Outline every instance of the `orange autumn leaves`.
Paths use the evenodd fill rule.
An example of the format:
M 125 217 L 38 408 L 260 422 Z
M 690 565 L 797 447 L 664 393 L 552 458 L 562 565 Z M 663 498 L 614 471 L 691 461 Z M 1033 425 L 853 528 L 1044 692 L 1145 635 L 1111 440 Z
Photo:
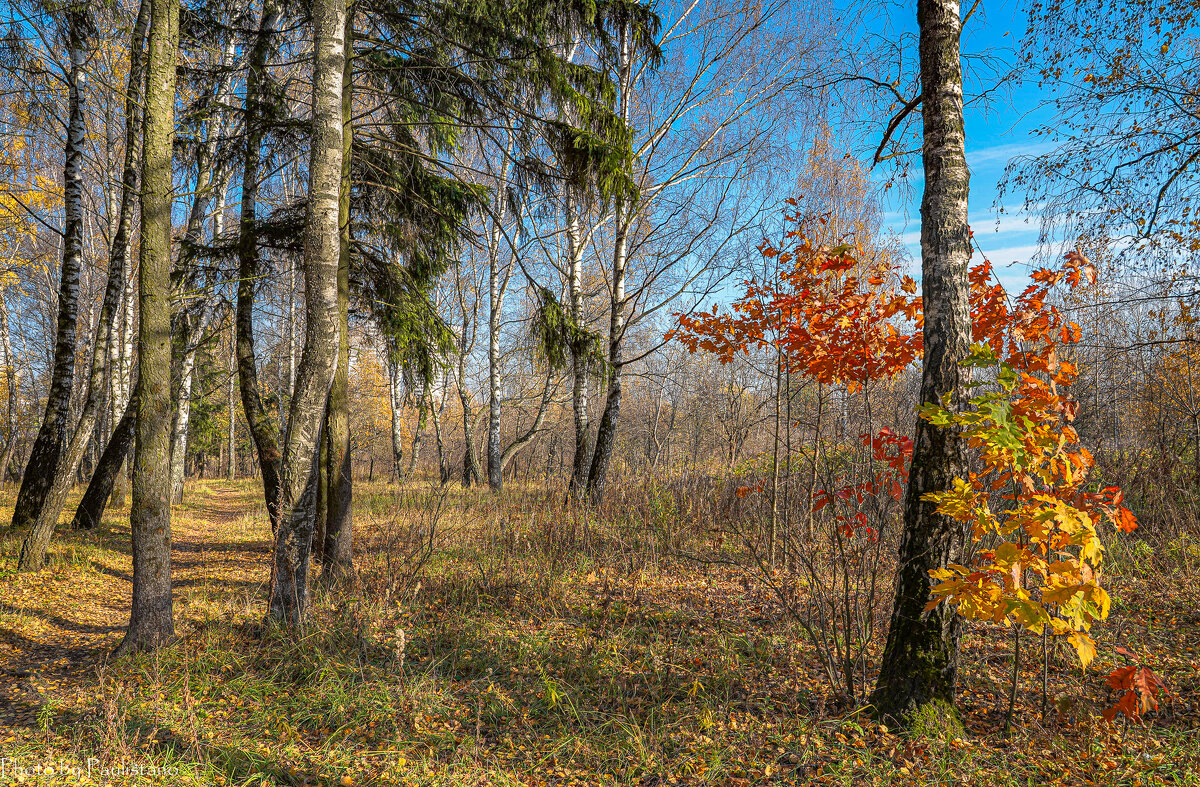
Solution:
M 974 543 L 989 543 L 967 561 L 930 572 L 936 581 L 931 606 L 948 600 L 963 616 L 1065 636 L 1086 666 L 1096 652 L 1088 632 L 1093 622 L 1107 617 L 1110 600 L 1100 584 L 1101 545 L 1097 529 L 1103 521 L 1125 532 L 1137 527 L 1117 488 L 1088 491 L 1087 480 L 1093 461 L 1072 425 L 1079 406 L 1067 393 L 1078 372 L 1059 352 L 1080 340 L 1080 329 L 1051 302 L 1055 288 L 1077 288 L 1095 282 L 1095 268 L 1075 251 L 1058 268 L 1036 270 L 1027 289 L 1010 299 L 986 260 L 969 271 L 973 346 L 964 366 L 975 367 L 970 399 L 923 407 L 920 416 L 936 425 L 958 430 L 972 451 L 974 470 L 947 491 L 925 496 L 945 515 L 965 523 Z M 895 377 L 921 357 L 921 302 L 914 282 L 891 263 L 864 264 L 854 246 L 820 247 L 808 238 L 809 220 L 791 214 L 786 249 L 765 242 L 759 250 L 782 268 L 776 283 L 749 282 L 730 312 L 679 316 L 679 327 L 668 334 L 693 350 L 713 351 L 725 362 L 756 349 L 775 348 L 783 367 L 853 391 L 869 382 Z M 829 494 L 816 489 L 813 510 L 830 503 Z
M 1057 270 L 1040 269 L 1032 274 L 1032 283 L 1012 301 L 998 284 L 989 284 L 989 272 L 978 268 L 972 271 L 971 301 L 975 340 L 964 366 L 979 370 L 969 388 L 979 392 L 964 402 L 922 406 L 920 416 L 937 426 L 957 429 L 976 457 L 970 477 L 956 479 L 951 490 L 924 495 L 943 514 L 966 524 L 974 542 L 994 545 L 977 551 L 968 565 L 952 564 L 930 573 L 937 581 L 929 607 L 948 600 L 966 617 L 1064 636 L 1085 666 L 1095 657 L 1095 645 L 1088 633 L 1094 622 L 1107 618 L 1110 600 L 1100 581 L 1103 550 L 1098 531 L 1103 521 L 1124 532 L 1136 527 L 1136 518 L 1123 505 L 1119 488 L 1088 492 L 1088 474 L 1095 462 L 1072 426 L 1079 405 L 1065 392 L 1077 377 L 1076 366 L 1060 358 L 1059 348 L 1079 342 L 1081 330 L 1049 302 L 1053 288 L 1063 285 L 1073 287 L 1094 282 L 1095 271 L 1085 258 L 1072 251 Z
M 765 242 L 758 247 L 764 257 L 775 261 L 780 269 L 778 282 L 744 281 L 745 293 L 723 314 L 715 305 L 712 311 L 678 316 L 679 327 L 666 335 L 690 348 L 715 353 L 724 362 L 755 349 L 774 347 L 793 372 L 800 372 L 826 384 L 841 383 L 853 392 L 869 381 L 894 377 L 920 357 L 922 344 L 919 330 L 907 330 L 906 325 L 919 329 L 921 302 L 914 279 L 900 275 L 898 266 L 887 261 L 866 265 L 859 260 L 862 251 L 849 244 L 831 248 L 815 246 L 805 231 L 806 222 L 813 221 L 792 213 L 785 218 L 798 226 L 785 235 L 792 245 L 784 249 Z

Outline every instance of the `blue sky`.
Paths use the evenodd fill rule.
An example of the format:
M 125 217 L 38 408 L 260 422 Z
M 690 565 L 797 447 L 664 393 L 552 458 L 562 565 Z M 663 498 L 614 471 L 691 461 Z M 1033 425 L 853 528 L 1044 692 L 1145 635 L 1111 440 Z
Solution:
M 1037 255 L 1040 217 L 1023 212 L 1024 193 L 1010 191 L 1000 204 L 997 192 L 1006 167 L 1015 157 L 1047 152 L 1053 147 L 1032 132 L 1053 118 L 1052 111 L 1043 105 L 1048 94 L 1032 80 L 997 91 L 986 104 L 978 103 L 966 108 L 966 150 L 971 174 L 969 214 L 975 237 L 1010 291 L 1022 288 L 1027 280 L 1027 265 Z M 1008 63 L 1015 63 L 1026 24 L 1025 4 L 1011 0 L 987 0 L 969 21 L 963 43 L 963 53 L 987 53 Z M 920 246 L 919 206 L 921 189 L 920 163 L 917 159 L 910 171 L 909 188 L 888 191 L 885 224 L 897 233 L 912 256 L 914 269 L 919 272 Z M 916 32 L 915 2 L 889 4 L 888 19 L 899 29 Z M 993 85 L 977 83 L 966 85 L 967 100 Z M 882 181 L 888 173 L 879 171 L 877 177 Z

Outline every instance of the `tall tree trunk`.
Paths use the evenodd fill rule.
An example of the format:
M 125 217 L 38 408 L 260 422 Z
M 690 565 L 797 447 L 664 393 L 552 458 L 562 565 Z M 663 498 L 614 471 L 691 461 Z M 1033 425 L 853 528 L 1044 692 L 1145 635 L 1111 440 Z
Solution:
M 8 312 L 5 293 L 0 290 L 0 338 L 5 360 L 5 380 L 7 388 L 7 411 L 6 415 L 7 437 L 3 451 L 0 455 L 0 485 L 4 484 L 8 477 L 8 469 L 17 445 L 18 431 L 20 371 L 17 367 L 12 347 Z
M 572 395 L 572 405 L 575 433 L 575 447 L 572 475 L 569 488 L 572 498 L 585 490 L 591 460 L 590 429 L 588 407 L 588 376 L 590 361 L 587 348 L 571 342 L 573 380 Z M 583 327 L 583 246 L 580 225 L 568 184 L 566 206 L 568 214 L 568 226 L 567 231 L 569 263 L 568 289 L 570 316 L 575 326 Z
M 136 410 L 132 395 L 132 384 L 134 273 L 128 264 L 133 217 L 139 203 L 137 198 L 142 137 L 142 112 L 146 78 L 145 58 L 146 36 L 151 14 L 151 0 L 141 0 L 131 37 L 129 68 L 125 98 L 125 146 L 118 217 L 110 248 L 112 266 L 121 270 L 118 301 L 107 336 L 109 411 L 112 429 L 106 448 L 93 472 L 92 478 L 78 507 L 72 524 L 74 528 L 93 527 L 99 523 L 110 496 L 119 504 L 123 504 L 125 496 L 125 462 L 133 441 Z M 111 272 L 108 287 L 115 286 Z
M 353 521 L 352 516 L 351 438 L 349 402 L 349 356 L 348 313 L 349 301 L 351 177 L 353 126 L 353 101 L 352 78 L 354 44 L 353 33 L 353 5 L 347 9 L 344 39 L 345 52 L 342 91 L 343 146 L 339 202 L 340 243 L 337 276 L 337 312 L 338 358 L 328 402 L 328 460 L 327 467 L 328 489 L 326 525 L 322 547 L 325 576 L 332 577 L 348 573 L 352 566 Z
M 613 265 L 610 296 L 610 315 L 606 404 L 599 424 L 587 479 L 587 495 L 594 504 L 599 502 L 603 492 L 614 447 L 622 399 L 623 343 L 625 327 L 625 290 L 629 232 L 634 217 L 623 197 L 616 197 L 614 244 L 612 258 Z M 620 92 L 619 113 L 623 121 L 628 122 L 632 72 L 632 45 L 630 28 L 627 22 L 622 29 L 620 37 L 620 62 L 618 72 L 618 88 Z
M 225 134 L 225 107 L 232 99 L 232 64 L 235 54 L 235 42 L 231 40 L 222 55 L 221 67 L 224 73 L 214 93 L 214 103 L 218 108 L 215 115 L 206 119 L 204 144 L 197 150 L 197 170 L 196 183 L 180 254 L 180 291 L 194 290 L 201 283 L 193 262 L 204 231 L 205 224 L 215 203 L 218 215 L 214 217 L 213 230 L 214 239 L 220 234 L 228 184 L 228 170 L 217 162 L 218 144 Z M 196 354 L 214 315 L 207 288 L 201 288 L 199 297 L 189 297 L 175 319 L 175 326 L 180 333 L 176 403 L 173 417 L 171 453 L 172 504 L 183 503 L 183 495 Z
M 964 390 L 960 361 L 967 355 L 971 332 L 968 299 L 969 230 L 967 221 L 969 176 L 965 155 L 962 75 L 959 45 L 961 22 L 958 0 L 918 0 L 924 129 L 923 154 L 925 188 L 922 205 L 922 285 L 924 308 L 924 351 L 921 403 L 937 403 L 947 393 L 957 405 Z M 953 712 L 960 625 L 955 609 L 945 604 L 926 610 L 933 584 L 928 572 L 958 559 L 963 547 L 964 527 L 951 518 L 937 514 L 935 504 L 922 499 L 928 493 L 950 489 L 955 477 L 965 477 L 967 471 L 956 429 L 936 427 L 918 418 L 908 489 L 904 505 L 904 525 L 893 613 L 878 680 L 870 701 L 879 717 L 905 723 L 915 711 L 931 703 L 939 705 L 938 713 Z
M 309 561 L 315 511 L 314 460 L 338 356 L 338 273 L 340 256 L 339 197 L 342 183 L 343 129 L 342 95 L 347 11 L 345 0 L 315 0 L 311 6 L 314 30 L 313 119 L 309 194 L 304 242 L 305 338 L 290 409 L 281 474 L 278 527 L 274 544 L 268 618 L 290 628 L 298 627 L 307 618 Z
M 124 412 L 112 433 L 74 515 L 71 527 L 75 529 L 91 529 L 99 525 L 110 499 L 116 482 L 120 476 L 133 443 L 137 416 L 137 392 L 129 398 Z
M 240 390 L 244 415 L 256 449 L 263 481 L 265 501 L 273 533 L 278 524 L 281 460 L 276 424 L 267 414 L 259 391 L 254 342 L 253 316 L 256 280 L 260 270 L 256 216 L 260 161 L 262 153 L 264 116 L 267 110 L 265 91 L 267 61 L 280 16 L 280 0 L 265 0 L 258 32 L 249 57 L 245 105 L 245 147 L 243 151 L 243 176 L 238 248 L 239 268 L 236 313 L 236 342 Z
M 507 275 L 502 275 L 499 260 L 499 249 L 507 202 L 507 181 L 508 163 L 512 148 L 511 135 L 507 142 L 496 189 L 497 197 L 493 225 L 488 247 L 489 261 L 489 292 L 488 399 L 487 463 L 488 485 L 494 491 L 500 490 L 503 482 L 501 437 L 500 358 L 500 335 Z
M 389 398 L 391 413 L 391 442 L 394 473 L 398 482 L 403 482 L 405 478 L 403 459 L 403 421 L 404 391 L 402 371 L 398 362 L 393 358 L 389 350 L 388 355 L 389 389 Z
M 236 477 L 237 464 L 236 433 L 236 373 L 237 368 L 236 337 L 232 316 L 230 314 L 230 340 L 228 364 L 227 399 L 228 420 L 226 437 L 228 462 L 226 470 L 227 480 L 234 481 Z
M 179 28 L 179 0 L 152 0 L 146 98 L 139 285 L 140 292 L 138 384 L 138 404 L 131 518 L 133 583 L 130 625 L 117 652 L 155 648 L 174 637 L 172 603 L 170 493 L 171 360 L 171 261 L 172 155 L 174 136 L 174 111 Z
M 63 255 L 59 286 L 56 336 L 51 371 L 50 387 L 43 418 L 30 455 L 15 504 L 12 527 L 30 526 L 38 515 L 55 476 L 68 428 L 68 416 L 74 380 L 83 236 L 83 206 L 82 161 L 86 130 L 83 108 L 83 86 L 86 51 L 84 11 L 80 9 L 67 10 L 68 53 L 71 61 L 68 90 L 68 122 L 65 149 Z

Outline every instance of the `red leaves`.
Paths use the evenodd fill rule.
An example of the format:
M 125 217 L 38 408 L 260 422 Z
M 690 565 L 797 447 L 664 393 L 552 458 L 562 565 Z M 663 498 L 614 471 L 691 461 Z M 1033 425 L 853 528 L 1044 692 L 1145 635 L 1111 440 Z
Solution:
M 896 433 L 886 426 L 880 429 L 877 435 L 872 435 L 865 433 L 860 435 L 860 440 L 863 446 L 872 448 L 873 460 L 886 463 L 892 471 L 907 476 L 907 465 L 911 458 L 913 450 L 913 442 L 911 438 Z
M 761 484 L 755 484 L 753 485 L 746 485 L 738 486 L 734 491 L 736 497 L 740 499 L 743 498 L 752 493 L 762 492 L 763 488 Z
M 840 516 L 834 517 L 838 524 L 835 531 L 844 538 L 849 539 L 861 533 L 871 542 L 875 542 L 878 537 L 877 532 L 874 527 L 869 526 L 866 514 L 860 511 L 852 517 Z
M 1130 721 L 1139 722 L 1143 714 L 1158 708 L 1158 697 L 1165 687 L 1161 678 L 1149 668 L 1136 664 L 1117 668 L 1110 673 L 1106 681 L 1108 688 L 1122 693 L 1116 703 L 1101 713 L 1111 723 L 1118 713 L 1124 714 Z M 1118 646 L 1115 652 L 1135 662 L 1140 660 L 1136 653 L 1123 646 Z
M 1136 529 L 1138 525 L 1136 518 L 1130 510 L 1123 507 L 1119 507 L 1116 517 L 1116 523 L 1118 528 L 1127 533 Z
M 730 314 L 706 313 L 678 316 L 679 326 L 667 336 L 683 342 L 691 351 L 702 350 L 716 353 L 723 362 L 731 359 L 738 352 L 775 347 L 790 370 L 802 372 L 822 382 L 844 384 L 852 391 L 869 381 L 896 376 L 921 356 L 920 298 L 913 295 L 918 287 L 912 278 L 900 276 L 898 266 L 888 263 L 866 266 L 860 259 L 863 250 L 846 245 L 831 248 L 818 246 L 805 235 L 807 221 L 795 214 L 785 217 L 798 227 L 786 235 L 792 242 L 785 250 L 765 241 L 759 248 L 764 257 L 792 267 L 783 272 L 778 283 L 762 286 L 746 281 L 743 296 L 733 304 Z M 911 323 L 911 330 L 900 330 L 905 322 Z

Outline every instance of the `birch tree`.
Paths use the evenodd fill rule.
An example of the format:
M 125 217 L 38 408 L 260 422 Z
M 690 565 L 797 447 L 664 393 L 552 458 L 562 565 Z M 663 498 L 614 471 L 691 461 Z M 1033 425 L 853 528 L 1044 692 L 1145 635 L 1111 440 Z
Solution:
M 343 159 L 343 101 L 346 17 L 345 0 L 317 0 L 312 7 L 314 52 L 313 83 L 313 121 L 303 259 L 306 329 L 289 415 L 281 467 L 277 525 L 272 559 L 268 619 L 290 628 L 298 627 L 307 618 L 309 560 L 316 513 L 316 476 L 313 465 L 338 356 L 338 273 L 341 248 L 340 211 Z
M 61 11 L 61 34 L 65 40 L 69 64 L 66 71 L 68 94 L 68 113 L 65 145 L 63 250 L 58 289 L 58 312 L 49 391 L 42 421 L 27 464 L 14 508 L 12 527 L 30 526 L 37 516 L 53 481 L 68 432 L 68 416 L 74 383 L 81 273 L 83 260 L 83 228 L 84 218 L 82 168 L 86 132 L 84 109 L 85 66 L 91 22 L 83 5 L 72 5 Z
M 653 342 L 633 356 L 626 353 L 627 335 L 680 301 L 686 309 L 713 294 L 742 259 L 753 258 L 751 246 L 760 238 L 764 211 L 775 211 L 779 174 L 789 167 L 789 151 L 780 141 L 810 133 L 799 123 L 814 95 L 813 84 L 827 71 L 831 18 L 790 0 L 753 4 L 713 0 L 704 3 L 664 2 L 654 5 L 662 20 L 661 28 L 640 29 L 632 18 L 615 17 L 617 47 L 605 60 L 618 94 L 617 114 L 633 138 L 628 174 L 636 188 L 634 194 L 615 193 L 611 209 L 581 236 L 599 262 L 607 324 L 603 366 L 605 398 L 592 449 L 576 466 L 575 485 L 585 483 L 588 496 L 596 502 L 603 491 L 619 425 L 624 370 L 658 348 Z M 580 250 L 572 250 L 570 280 L 577 281 Z M 568 225 L 568 236 L 579 233 Z
M 337 274 L 337 363 L 329 394 L 326 421 L 327 453 L 327 505 L 323 543 L 321 547 L 324 576 L 333 577 L 346 574 L 352 567 L 353 537 L 351 439 L 349 377 L 350 357 L 349 317 L 351 250 L 351 221 L 353 113 L 354 8 L 352 2 L 346 17 L 342 93 L 342 114 L 343 128 L 341 173 L 339 195 L 339 250 Z
M 964 371 L 958 363 L 966 357 L 971 335 L 967 275 L 971 249 L 968 222 L 969 171 L 966 164 L 963 110 L 963 77 L 959 44 L 962 25 L 958 0 L 919 0 L 917 6 L 923 127 L 922 155 L 925 185 L 921 208 L 921 237 L 924 358 L 920 393 L 921 404 L 939 404 L 944 396 L 957 403 L 964 391 Z M 924 499 L 928 493 L 951 489 L 955 478 L 966 478 L 967 467 L 958 435 L 954 427 L 939 427 L 917 418 L 911 468 L 904 506 L 904 526 L 891 624 L 876 686 L 870 700 L 878 717 L 906 724 L 916 710 L 933 705 L 939 714 L 953 711 L 961 621 L 954 609 L 944 604 L 928 609 L 933 584 L 929 571 L 957 561 L 965 536 L 962 524 L 936 511 L 937 505 Z

